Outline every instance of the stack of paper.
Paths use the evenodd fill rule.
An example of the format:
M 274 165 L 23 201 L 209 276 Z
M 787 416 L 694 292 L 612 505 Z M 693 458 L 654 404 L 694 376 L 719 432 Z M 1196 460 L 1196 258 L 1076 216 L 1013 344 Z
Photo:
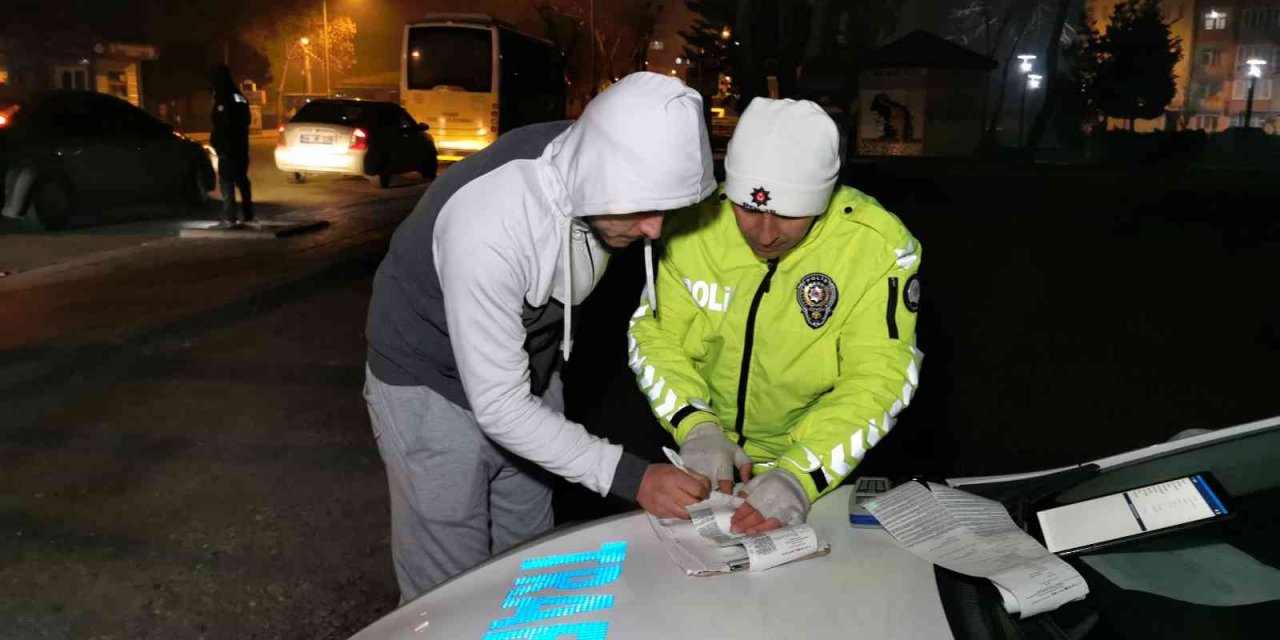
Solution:
M 688 507 L 692 520 L 673 519 L 661 520 L 649 515 L 650 523 L 670 556 L 688 575 L 702 576 L 719 574 L 744 569 L 761 571 L 796 560 L 829 553 L 829 545 L 819 539 L 813 528 L 806 524 L 780 528 L 766 533 L 746 535 L 730 533 L 729 522 L 734 511 L 745 500 L 714 491 L 709 499 Z
M 865 505 L 888 532 L 909 551 L 925 560 L 963 574 L 991 579 L 1002 596 L 1006 610 L 1027 617 L 1056 609 L 1067 602 L 1083 598 L 1088 592 L 1088 585 L 1077 571 L 1019 528 L 999 503 L 942 485 L 908 482 Z

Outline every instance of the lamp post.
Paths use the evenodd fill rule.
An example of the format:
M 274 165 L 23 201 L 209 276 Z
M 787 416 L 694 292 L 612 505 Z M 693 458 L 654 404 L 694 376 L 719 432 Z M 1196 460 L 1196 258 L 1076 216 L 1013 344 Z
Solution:
M 303 49 L 305 84 L 305 91 L 309 96 L 313 91 L 313 86 L 312 81 L 310 53 L 309 49 L 310 39 L 304 36 L 300 38 L 299 42 Z
M 1245 61 L 1248 66 L 1247 74 L 1250 80 L 1249 84 L 1245 116 L 1243 124 L 1244 128 L 1251 128 L 1251 123 L 1253 108 L 1253 103 L 1257 81 L 1262 74 L 1262 68 L 1268 63 L 1264 60 L 1255 58 Z
M 1019 70 L 1022 74 L 1028 76 L 1022 83 L 1022 91 L 1020 101 L 1019 128 L 1016 146 L 1021 148 L 1024 132 L 1025 110 L 1026 95 L 1032 76 L 1028 75 L 1033 69 L 1033 63 L 1037 56 L 1030 54 L 1021 54 L 1017 56 L 1020 59 Z M 1039 76 L 1034 76 L 1038 87 Z

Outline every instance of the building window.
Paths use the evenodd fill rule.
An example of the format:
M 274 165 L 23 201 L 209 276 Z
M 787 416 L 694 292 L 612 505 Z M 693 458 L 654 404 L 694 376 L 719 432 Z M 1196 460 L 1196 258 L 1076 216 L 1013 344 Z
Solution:
M 1220 63 L 1221 50 L 1210 48 L 1201 49 L 1200 58 L 1200 63 L 1204 66 L 1216 66 Z
M 1280 27 L 1280 7 L 1256 7 L 1242 10 L 1241 18 L 1242 24 L 1252 29 L 1259 30 L 1268 30 Z
M 1226 28 L 1227 14 L 1223 12 L 1219 12 L 1215 10 L 1211 10 L 1204 15 L 1204 30 L 1221 30 Z
M 1271 100 L 1272 78 L 1258 78 L 1254 95 L 1254 101 L 1263 100 Z M 1250 81 L 1248 78 L 1234 81 L 1232 95 L 1232 99 L 1237 100 L 1247 100 Z
M 128 92 L 128 85 L 126 72 L 121 71 L 108 71 L 106 74 L 106 93 L 118 97 L 126 99 L 129 97 Z
M 654 40 L 649 43 L 649 50 L 664 50 L 665 46 L 664 42 L 660 40 Z
M 1250 121 L 1251 128 L 1262 128 L 1265 124 L 1266 116 L 1253 115 Z M 1244 126 L 1244 116 L 1241 114 L 1231 116 L 1230 120 L 1231 126 L 1237 127 Z
M 1268 66 L 1273 66 L 1276 62 L 1275 56 L 1276 52 L 1276 47 L 1271 44 L 1253 44 L 1249 45 L 1240 45 L 1237 49 L 1237 62 L 1244 65 L 1247 60 L 1254 59 L 1266 60 Z
M 1202 130 L 1209 133 L 1213 133 L 1217 131 L 1218 124 L 1218 120 L 1217 116 L 1197 115 L 1196 129 Z

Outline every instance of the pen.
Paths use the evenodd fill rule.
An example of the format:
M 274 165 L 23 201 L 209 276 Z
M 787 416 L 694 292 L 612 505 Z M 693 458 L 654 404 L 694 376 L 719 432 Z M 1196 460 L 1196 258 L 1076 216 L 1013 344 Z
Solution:
M 690 472 L 677 452 L 665 446 L 661 449 L 669 461 L 676 467 L 687 474 L 691 473 Z

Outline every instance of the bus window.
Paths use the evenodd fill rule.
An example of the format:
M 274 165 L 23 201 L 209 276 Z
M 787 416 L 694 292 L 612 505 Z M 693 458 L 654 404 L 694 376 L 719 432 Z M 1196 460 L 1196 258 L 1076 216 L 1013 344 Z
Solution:
M 407 37 L 406 83 L 409 90 L 429 90 L 440 86 L 470 92 L 492 92 L 492 32 L 485 29 L 432 26 L 411 28 Z
M 501 74 L 499 104 L 501 132 L 533 123 L 562 119 L 564 115 L 564 93 L 563 64 L 559 52 L 547 42 L 537 40 L 507 29 L 501 29 L 500 34 L 500 58 Z

